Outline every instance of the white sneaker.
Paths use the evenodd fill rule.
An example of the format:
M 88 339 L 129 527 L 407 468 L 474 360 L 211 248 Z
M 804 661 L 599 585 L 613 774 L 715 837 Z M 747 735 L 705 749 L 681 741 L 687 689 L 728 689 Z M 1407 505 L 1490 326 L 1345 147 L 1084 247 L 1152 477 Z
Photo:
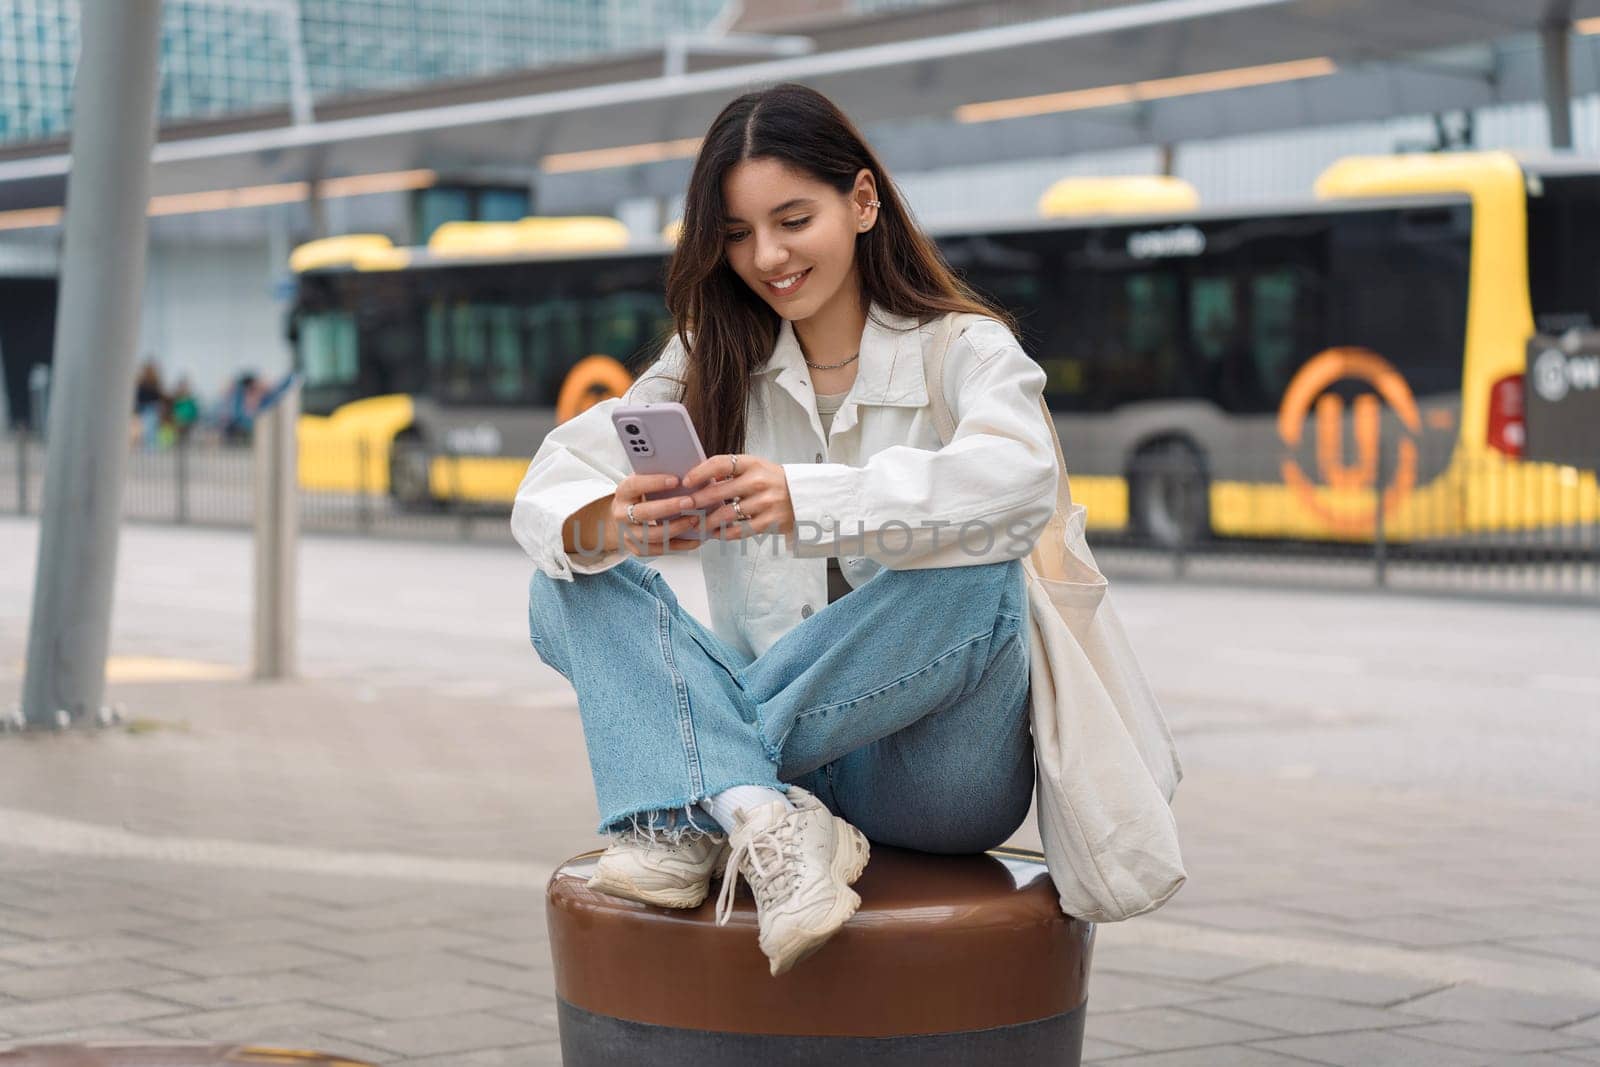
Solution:
M 701 834 L 675 845 L 664 840 L 652 841 L 646 836 L 629 833 L 617 836 L 597 861 L 595 873 L 586 884 L 591 889 L 647 904 L 669 908 L 696 908 L 707 898 L 712 873 L 719 868 L 728 852 L 727 836 L 719 834 Z
M 769 959 L 771 975 L 780 975 L 823 946 L 860 906 L 860 897 L 848 887 L 860 877 L 870 857 L 867 837 L 844 820 L 832 814 L 816 797 L 800 787 L 791 786 L 786 796 L 794 809 L 776 801 L 753 809 L 741 809 L 729 839 L 730 851 L 717 909 L 717 923 L 724 926 L 731 918 L 739 873 L 749 882 L 756 900 L 760 947 Z

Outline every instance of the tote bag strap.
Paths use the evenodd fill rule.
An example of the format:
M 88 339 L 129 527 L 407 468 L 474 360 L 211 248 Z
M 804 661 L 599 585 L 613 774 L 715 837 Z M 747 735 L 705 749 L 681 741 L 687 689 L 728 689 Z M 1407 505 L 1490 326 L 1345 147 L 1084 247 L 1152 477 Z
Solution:
M 950 313 L 941 318 L 931 344 L 923 346 L 925 381 L 931 404 L 937 432 L 943 445 L 950 442 L 956 430 L 956 423 L 946 401 L 943 389 L 944 364 L 950 343 L 972 324 L 987 317 L 979 315 Z M 1049 429 L 1055 452 L 1058 472 L 1056 514 L 1057 520 L 1065 522 L 1072 506 L 1069 476 L 1058 432 L 1047 404 L 1041 395 L 1040 410 Z

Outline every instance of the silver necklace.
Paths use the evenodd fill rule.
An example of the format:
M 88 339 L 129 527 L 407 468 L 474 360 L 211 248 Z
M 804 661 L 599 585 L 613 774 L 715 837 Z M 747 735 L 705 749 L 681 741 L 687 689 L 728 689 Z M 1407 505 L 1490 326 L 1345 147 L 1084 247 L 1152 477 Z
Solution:
M 802 357 L 807 366 L 816 369 L 836 369 L 848 365 L 856 360 L 859 356 L 859 351 L 847 360 L 833 364 L 820 364 L 814 363 Z

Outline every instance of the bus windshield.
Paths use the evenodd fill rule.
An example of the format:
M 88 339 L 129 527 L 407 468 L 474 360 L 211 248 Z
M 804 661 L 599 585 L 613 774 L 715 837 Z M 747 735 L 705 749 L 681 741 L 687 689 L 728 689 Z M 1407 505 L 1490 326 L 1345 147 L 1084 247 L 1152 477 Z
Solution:
M 354 397 L 359 377 L 359 350 L 355 316 L 347 311 L 328 310 L 301 314 L 297 320 L 297 365 L 304 378 L 303 403 L 307 412 L 326 413 Z
M 1558 334 L 1573 328 L 1594 329 L 1600 322 L 1600 272 L 1594 271 L 1594 236 L 1600 233 L 1600 174 L 1548 174 L 1531 181 L 1528 203 L 1528 245 L 1530 294 L 1536 327 L 1541 333 Z

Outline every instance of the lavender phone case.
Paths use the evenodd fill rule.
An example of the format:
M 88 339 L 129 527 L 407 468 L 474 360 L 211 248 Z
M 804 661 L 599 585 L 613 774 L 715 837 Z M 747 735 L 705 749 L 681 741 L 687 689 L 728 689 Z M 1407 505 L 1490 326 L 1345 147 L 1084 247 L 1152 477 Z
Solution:
M 707 459 L 686 408 L 678 402 L 618 406 L 611 415 L 620 440 L 634 472 L 644 474 L 672 474 L 680 477 Z M 645 494 L 647 499 L 655 500 L 680 494 L 682 488 L 670 488 Z

